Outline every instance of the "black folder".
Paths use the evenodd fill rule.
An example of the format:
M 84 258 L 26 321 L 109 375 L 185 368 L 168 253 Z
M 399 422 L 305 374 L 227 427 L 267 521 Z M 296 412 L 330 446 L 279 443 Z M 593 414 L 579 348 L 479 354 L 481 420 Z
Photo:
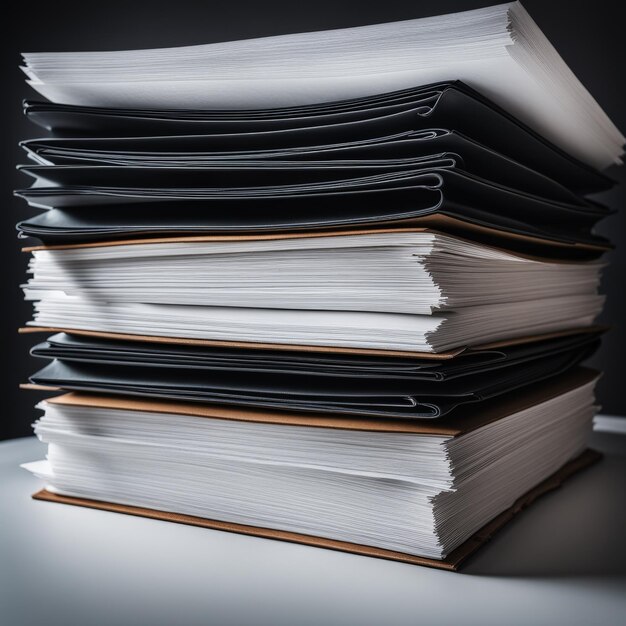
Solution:
M 460 405 L 479 402 L 566 371 L 592 354 L 600 343 L 596 333 L 585 333 L 527 344 L 471 351 L 447 361 L 369 357 L 205 348 L 169 345 L 140 345 L 130 342 L 106 342 L 101 340 L 58 334 L 33 349 L 33 355 L 56 359 L 31 377 L 32 383 L 64 389 L 156 397 L 228 405 L 247 406 L 332 414 L 357 414 L 374 417 L 434 418 L 448 414 Z
M 496 181 L 500 185 L 555 201 L 584 206 L 591 203 L 557 182 L 453 131 L 442 129 L 430 129 L 396 136 L 353 141 L 340 144 L 290 147 L 267 150 L 252 150 L 248 143 L 230 150 L 223 136 L 181 136 L 137 138 L 91 139 L 41 139 L 25 141 L 21 144 L 35 160 L 41 160 L 46 167 L 20 166 L 21 171 L 53 184 L 115 184 L 123 180 L 169 179 L 181 168 L 203 170 L 212 169 L 224 172 L 242 167 L 257 169 L 260 180 L 275 178 L 277 171 L 288 181 L 298 171 L 341 172 L 344 177 L 408 170 L 427 170 L 440 167 L 461 170 L 482 179 Z
M 381 228 L 399 225 L 421 225 L 410 221 L 431 216 L 445 216 L 487 228 L 564 242 L 602 245 L 606 242 L 590 233 L 595 223 L 608 214 L 607 209 L 593 202 L 582 205 L 554 201 L 514 190 L 453 167 L 438 166 L 415 170 L 363 175 L 358 171 L 293 169 L 289 178 L 284 171 L 261 171 L 252 167 L 234 167 L 227 170 L 174 168 L 128 172 L 138 186 L 108 186 L 76 184 L 88 176 L 96 183 L 104 170 L 90 171 L 88 166 L 68 168 L 61 187 L 43 178 L 55 175 L 43 166 L 27 170 L 42 178 L 34 187 L 16 192 L 34 207 L 55 209 L 21 222 L 18 227 L 23 234 L 38 237 L 48 243 L 154 235 L 235 233 L 240 234 L 349 228 Z M 120 181 L 124 180 L 126 168 L 115 168 Z
M 75 106 L 40 102 L 26 102 L 24 106 L 27 117 L 44 128 L 66 136 L 109 137 L 129 137 L 179 135 L 241 135 L 240 145 L 267 149 L 281 141 L 301 146 L 327 144 L 349 141 L 351 137 L 384 137 L 392 134 L 440 128 L 454 130 L 553 179 L 578 193 L 590 193 L 610 187 L 613 183 L 609 178 L 568 155 L 499 107 L 460 81 L 440 83 L 369 97 L 305 106 L 255 110 L 218 110 L 204 111 L 182 110 L 133 110 Z M 236 149 L 231 143 L 228 150 Z

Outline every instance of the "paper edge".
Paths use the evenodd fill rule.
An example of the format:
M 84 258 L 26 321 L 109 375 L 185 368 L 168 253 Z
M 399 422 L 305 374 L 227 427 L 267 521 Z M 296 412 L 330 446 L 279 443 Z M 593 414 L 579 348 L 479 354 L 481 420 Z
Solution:
M 44 489 L 32 494 L 33 499 L 131 515 L 141 517 L 263 538 L 283 541 L 355 554 L 452 571 L 458 571 L 462 563 L 490 540 L 496 532 L 543 495 L 560 487 L 565 481 L 584 469 L 596 463 L 602 458 L 602 454 L 592 449 L 586 449 L 581 454 L 564 465 L 552 475 L 518 498 L 514 504 L 490 521 L 451 553 L 446 559 L 439 560 L 368 546 L 284 531 L 207 519 L 193 516 L 165 512 L 144 508 L 54 494 Z

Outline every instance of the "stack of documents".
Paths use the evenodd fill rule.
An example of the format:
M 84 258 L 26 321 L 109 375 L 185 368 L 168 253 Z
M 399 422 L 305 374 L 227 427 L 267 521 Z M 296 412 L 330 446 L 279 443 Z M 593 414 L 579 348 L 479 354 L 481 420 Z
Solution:
M 26 101 L 25 115 L 51 135 L 22 143 L 31 164 L 19 167 L 34 183 L 15 193 L 42 212 L 17 224 L 21 236 L 40 239 L 26 249 L 31 255 L 24 291 L 35 312 L 23 331 L 49 333 L 31 354 L 48 362 L 24 387 L 67 392 L 44 402 L 34 432 L 50 446 L 46 460 L 26 464 L 46 485 L 35 497 L 454 569 L 517 511 L 598 457 L 585 448 L 595 410 L 594 385 L 599 374 L 580 366 L 597 349 L 603 329 L 594 324 L 604 302 L 598 290 L 608 243 L 593 228 L 610 210 L 588 196 L 614 184 L 601 170 L 620 161 L 624 139 L 518 2 L 462 13 L 366 27 L 179 48 L 136 51 L 23 54 L 28 83 L 49 101 Z

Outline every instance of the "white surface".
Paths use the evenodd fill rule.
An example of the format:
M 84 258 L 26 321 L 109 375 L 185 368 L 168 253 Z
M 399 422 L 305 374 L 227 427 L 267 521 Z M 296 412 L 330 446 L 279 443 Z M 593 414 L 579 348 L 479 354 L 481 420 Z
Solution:
M 624 533 L 626 518 L 626 437 L 595 434 L 592 445 L 606 453 L 604 461 L 567 482 L 563 488 L 541 499 L 497 535 L 458 574 L 268 540 L 31 500 L 30 495 L 40 485 L 17 464 L 41 457 L 45 447 L 33 438 L 0 443 L 0 520 L 0 623 L 7 626 L 89 626 L 149 624 L 153 626 L 344 625 L 454 624 L 458 625 L 603 624 L 614 626 L 626 623 L 626 555 Z
M 598 415 L 594 419 L 594 430 L 601 432 L 617 433 L 626 435 L 626 418 L 621 416 Z
M 25 69 L 31 86 L 52 102 L 96 106 L 148 108 L 250 108 L 308 104 L 374 94 L 445 80 L 462 79 L 571 154 L 599 169 L 619 162 L 624 138 L 518 2 L 447 15 L 361 27 L 195 46 L 136 51 L 45 53 L 24 53 Z M 585 46 L 584 30 L 580 39 Z M 565 14 L 563 24 L 569 26 Z

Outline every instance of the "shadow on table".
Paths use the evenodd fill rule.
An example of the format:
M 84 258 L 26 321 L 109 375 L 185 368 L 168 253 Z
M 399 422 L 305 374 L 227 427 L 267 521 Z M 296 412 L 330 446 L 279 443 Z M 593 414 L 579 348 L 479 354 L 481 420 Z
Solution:
M 500 531 L 462 567 L 461 573 L 466 575 L 516 577 L 572 577 L 626 579 L 626 457 L 609 455 L 594 466 L 567 481 L 561 488 L 542 497 Z

